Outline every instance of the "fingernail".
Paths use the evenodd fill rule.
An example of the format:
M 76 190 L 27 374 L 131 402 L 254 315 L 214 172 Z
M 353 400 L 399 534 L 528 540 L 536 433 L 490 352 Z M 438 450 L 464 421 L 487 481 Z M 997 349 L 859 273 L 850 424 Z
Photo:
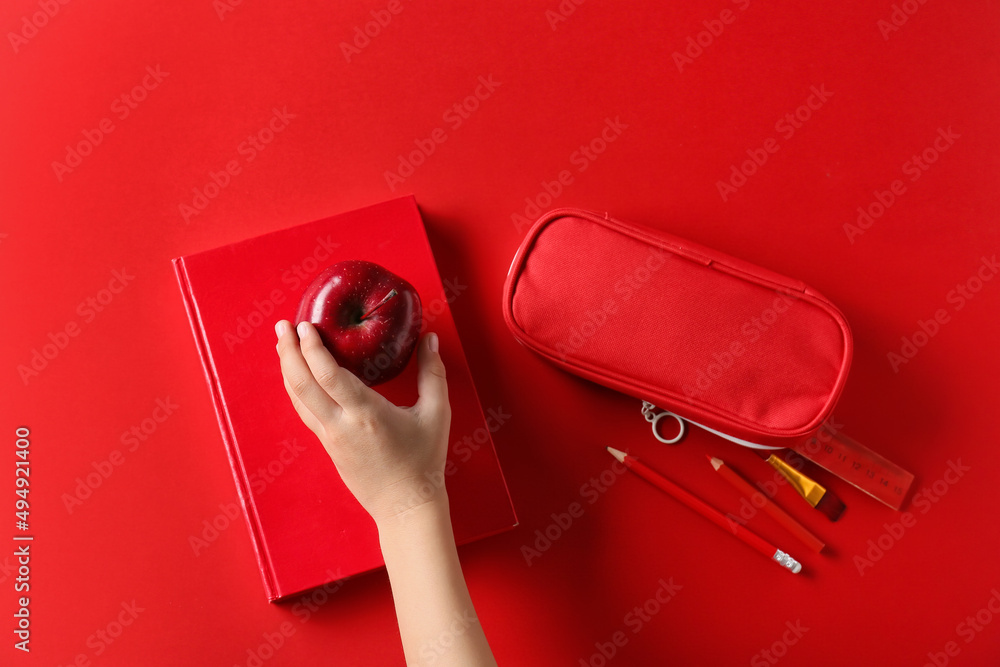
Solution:
M 428 336 L 428 346 L 431 351 L 437 353 L 439 350 L 439 342 L 438 337 L 436 333 L 429 333 Z
M 280 338 L 287 330 L 287 323 L 283 320 L 282 320 L 275 323 L 275 332 L 277 337 Z
M 307 333 L 308 327 L 306 322 L 300 322 L 297 326 L 296 330 L 300 338 L 304 337 Z

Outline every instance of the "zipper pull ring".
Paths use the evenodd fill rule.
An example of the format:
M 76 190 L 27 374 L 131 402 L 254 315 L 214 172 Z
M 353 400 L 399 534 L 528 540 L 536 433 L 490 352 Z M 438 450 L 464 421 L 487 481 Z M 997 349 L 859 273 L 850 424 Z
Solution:
M 686 426 L 684 420 L 675 414 L 665 410 L 661 411 L 657 413 L 658 408 L 653 404 L 644 400 L 641 411 L 646 421 L 651 423 L 652 433 L 657 440 L 665 444 L 673 444 L 678 442 L 684 437 L 686 430 Z M 661 436 L 658 427 L 659 421 L 665 417 L 671 417 L 677 421 L 679 429 L 676 435 L 672 438 L 668 439 Z

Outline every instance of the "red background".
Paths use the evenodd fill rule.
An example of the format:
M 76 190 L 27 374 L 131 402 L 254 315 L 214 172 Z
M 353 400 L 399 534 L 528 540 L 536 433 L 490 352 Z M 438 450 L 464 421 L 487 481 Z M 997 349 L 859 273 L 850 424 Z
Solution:
M 986 606 L 1000 582 L 995 506 L 999 280 L 988 281 L 961 309 L 947 295 L 998 250 L 997 4 L 904 3 L 914 14 L 886 36 L 878 26 L 895 12 L 890 1 L 773 8 L 762 3 L 583 4 L 553 29 L 546 15 L 558 2 L 408 4 L 349 62 L 339 47 L 388 3 L 241 3 L 221 19 L 212 3 L 69 3 L 15 48 L 9 40 L 42 5 L 19 0 L 1 9 L 0 189 L 0 318 L 3 322 L 3 510 L 14 535 L 14 428 L 25 424 L 32 432 L 32 653 L 15 652 L 11 633 L 0 650 L 4 663 L 141 665 L 241 665 L 285 621 L 295 631 L 264 664 L 402 664 L 388 583 L 381 572 L 347 582 L 316 610 L 266 604 L 246 528 L 234 522 L 196 557 L 188 541 L 237 496 L 169 259 L 412 192 L 421 205 L 442 276 L 469 285 L 452 307 L 485 408 L 501 407 L 511 418 L 493 435 L 522 525 L 461 550 L 465 574 L 500 664 L 603 664 L 599 646 L 624 638 L 609 664 L 771 664 L 758 652 L 772 648 L 785 664 L 925 664 L 994 664 L 1000 652 L 1000 622 Z M 752 454 L 701 432 L 672 447 L 653 441 L 634 401 L 559 372 L 517 345 L 502 322 L 499 299 L 506 270 L 523 233 L 511 219 L 564 170 L 574 177 L 552 204 L 611 211 L 803 280 L 832 299 L 852 323 L 856 346 L 853 371 L 835 415 L 846 431 L 915 473 L 918 492 L 937 483 L 936 501 L 910 505 L 915 521 L 899 535 L 899 515 L 823 474 L 849 508 L 833 525 L 782 488 L 776 499 L 830 543 L 831 554 L 806 554 L 766 517 L 754 517 L 751 526 L 802 558 L 806 573 L 794 578 L 634 477 L 624 477 L 595 497 L 585 483 L 611 466 L 605 444 L 629 449 L 720 508 L 735 510 L 740 499 L 703 459 L 713 452 L 756 480 L 770 476 Z M 383 175 L 438 127 L 447 139 L 393 192 Z M 898 178 L 907 189 L 853 244 L 843 228 Z M 771 137 L 780 148 L 725 202 L 716 185 Z M 125 460 L 70 514 L 61 499 L 117 449 Z M 529 567 L 522 551 L 575 501 L 586 509 Z M 242 171 L 188 222 L 179 209 L 234 158 Z M 941 308 L 949 320 L 895 373 L 887 358 Z M 107 117 L 115 127 L 76 168 L 58 178 L 52 166 Z M 119 438 L 167 397 L 180 406 L 133 452 Z M 27 385 L 16 370 L 69 324 L 80 331 Z M 296 115 L 250 163 L 239 144 L 268 123 L 275 107 Z M 122 120 L 112 103 L 158 65 L 169 75 Z M 582 173 L 572 154 L 598 136 L 607 117 L 628 126 Z M 960 137 L 914 182 L 903 165 L 933 143 L 940 127 Z M 90 322 L 80 308 L 123 267 L 135 278 Z M 480 75 L 501 84 L 455 129 L 442 115 L 475 91 Z M 774 124 L 807 101 L 813 85 L 833 94 L 788 138 Z M 629 613 L 671 579 L 683 588 L 637 631 Z M 0 552 L 1 610 L 11 628 L 15 603 L 12 542 Z M 132 601 L 143 610 L 110 645 L 96 636 Z M 705 47 L 680 72 L 673 56 L 701 34 Z M 871 542 L 888 547 L 869 567 L 856 564 Z M 809 629 L 794 644 L 782 643 L 787 622 Z M 950 485 L 944 473 L 958 460 L 970 469 Z

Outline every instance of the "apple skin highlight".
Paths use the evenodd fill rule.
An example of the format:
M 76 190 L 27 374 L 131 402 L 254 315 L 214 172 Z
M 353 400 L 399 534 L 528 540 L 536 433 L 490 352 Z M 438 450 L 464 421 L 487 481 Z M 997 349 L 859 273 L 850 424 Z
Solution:
M 308 321 L 315 325 L 324 343 L 339 364 L 353 373 L 367 385 L 372 386 L 391 380 L 405 368 L 416 346 L 421 331 L 422 313 L 419 295 L 410 283 L 377 264 L 362 260 L 348 260 L 334 264 L 322 271 L 306 289 L 301 299 L 295 322 Z

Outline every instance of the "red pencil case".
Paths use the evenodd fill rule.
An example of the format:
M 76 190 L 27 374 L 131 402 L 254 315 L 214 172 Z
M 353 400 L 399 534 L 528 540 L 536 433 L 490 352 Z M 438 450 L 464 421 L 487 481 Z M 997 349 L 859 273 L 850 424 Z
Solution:
M 563 369 L 644 400 L 741 444 L 792 447 L 813 435 L 831 413 L 845 383 L 853 353 L 849 325 L 834 305 L 809 286 L 749 263 L 653 229 L 581 210 L 559 209 L 547 213 L 534 224 L 516 254 L 506 280 L 503 306 L 506 323 L 519 341 Z
M 847 321 L 831 302 L 804 283 L 663 232 L 591 212 L 565 208 L 546 213 L 533 225 L 514 257 L 505 283 L 503 308 L 506 324 L 521 343 L 568 371 L 648 402 L 675 415 L 683 426 L 687 421 L 747 447 L 789 447 L 896 510 L 903 506 L 914 476 L 826 423 L 845 384 L 852 356 L 852 339 Z M 650 405 L 642 408 L 659 439 L 671 442 L 658 434 Z

